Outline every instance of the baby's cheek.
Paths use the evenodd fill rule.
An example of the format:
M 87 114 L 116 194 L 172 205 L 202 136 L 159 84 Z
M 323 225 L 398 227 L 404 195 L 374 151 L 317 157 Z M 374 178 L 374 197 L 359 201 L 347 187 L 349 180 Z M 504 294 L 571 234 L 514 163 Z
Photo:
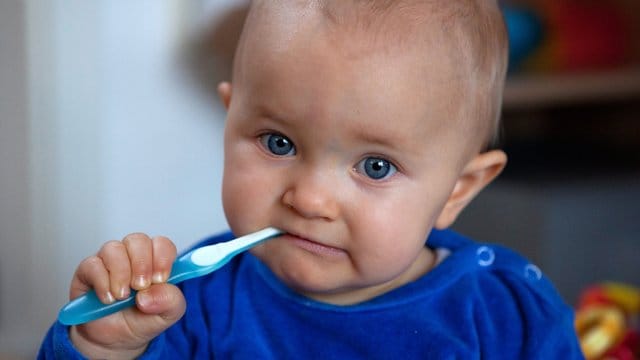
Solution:
M 262 176 L 243 169 L 229 169 L 231 171 L 225 175 L 223 183 L 223 206 L 227 220 L 233 231 L 238 234 L 242 234 L 256 230 L 260 227 L 266 226 L 268 222 L 266 218 L 270 212 L 267 206 L 270 194 L 268 189 L 261 180 Z
M 252 195 L 250 186 L 248 186 L 247 181 L 243 176 L 237 176 L 236 173 L 233 172 L 225 174 L 223 184 L 222 193 L 223 207 L 228 221 L 234 231 L 239 231 L 238 227 L 242 221 L 242 214 L 249 215 L 245 213 L 245 209 Z
M 358 237 L 362 243 L 359 247 L 364 246 L 362 251 L 366 254 L 367 261 L 370 265 L 391 276 L 396 273 L 404 270 L 414 261 L 425 245 L 426 234 L 428 226 L 424 224 L 417 224 L 395 219 L 397 218 L 388 214 L 386 221 L 380 220 L 370 222 L 368 227 L 363 227 Z M 398 213 L 398 218 L 403 218 L 410 215 L 406 213 Z

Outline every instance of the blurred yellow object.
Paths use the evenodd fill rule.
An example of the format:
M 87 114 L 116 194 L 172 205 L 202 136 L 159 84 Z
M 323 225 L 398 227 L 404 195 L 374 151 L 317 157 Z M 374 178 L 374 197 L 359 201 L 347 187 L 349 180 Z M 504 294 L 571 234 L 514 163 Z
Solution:
M 577 313 L 575 323 L 576 328 L 580 341 L 581 347 L 586 359 L 590 360 L 599 358 L 620 341 L 624 336 L 626 329 L 626 325 L 625 316 L 622 310 L 614 306 L 602 305 L 604 306 L 592 306 L 582 310 Z
M 635 315 L 640 313 L 640 288 L 618 283 L 603 283 L 603 288 L 609 299 L 624 310 L 627 315 Z
M 576 313 L 575 326 L 583 352 L 587 360 L 605 359 L 626 360 L 635 360 L 640 359 L 640 332 L 638 328 L 640 313 L 640 288 L 616 282 L 609 282 L 591 286 L 583 291 L 580 297 Z

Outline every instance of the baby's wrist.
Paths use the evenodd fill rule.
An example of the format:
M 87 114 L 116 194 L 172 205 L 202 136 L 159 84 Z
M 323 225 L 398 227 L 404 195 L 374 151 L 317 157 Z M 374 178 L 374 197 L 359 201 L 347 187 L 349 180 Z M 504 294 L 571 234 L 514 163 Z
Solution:
M 69 338 L 75 349 L 84 356 L 91 359 L 134 359 L 143 354 L 147 347 L 147 344 L 139 348 L 133 349 L 121 349 L 111 348 L 97 344 L 83 336 L 76 326 L 71 326 L 69 330 Z

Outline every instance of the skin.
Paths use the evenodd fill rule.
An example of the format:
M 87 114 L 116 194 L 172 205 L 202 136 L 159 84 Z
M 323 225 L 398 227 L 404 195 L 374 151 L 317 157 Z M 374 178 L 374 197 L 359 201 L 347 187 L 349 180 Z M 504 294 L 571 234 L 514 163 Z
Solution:
M 165 282 L 171 270 L 171 265 L 176 257 L 176 247 L 168 238 L 159 236 L 152 238 L 140 232 L 128 235 L 120 241 L 110 241 L 104 244 L 96 254 L 82 261 L 76 270 L 71 283 L 70 299 L 74 299 L 93 288 L 104 303 L 111 303 L 116 299 L 123 299 L 129 296 L 129 289 L 139 290 L 136 296 L 136 306 L 86 324 L 71 327 L 69 335 L 74 345 L 81 353 L 90 358 L 134 358 L 143 353 L 148 343 L 155 337 L 182 317 L 186 307 L 184 297 L 178 288 Z
M 334 31 L 322 25 L 323 18 L 307 8 L 299 8 L 298 16 L 306 19 L 293 25 L 253 24 L 255 33 L 270 33 L 266 38 L 248 37 L 238 58 L 234 85 L 224 84 L 219 89 L 223 100 L 229 107 L 225 135 L 225 165 L 223 183 L 223 204 L 230 226 L 235 233 L 242 234 L 272 225 L 286 231 L 287 235 L 265 243 L 252 250 L 275 274 L 294 290 L 319 301 L 343 305 L 362 302 L 412 281 L 423 275 L 434 265 L 434 254 L 423 244 L 433 226 L 447 227 L 462 207 L 453 205 L 464 193 L 471 195 L 499 172 L 506 161 L 502 152 L 483 154 L 482 161 L 491 160 L 490 166 L 478 169 L 476 156 L 470 156 L 478 147 L 466 119 L 453 119 L 463 104 L 445 100 L 458 97 L 460 89 L 452 85 L 458 73 L 445 56 L 433 56 L 425 61 L 422 48 L 401 47 L 389 49 L 376 45 L 365 46 L 367 33 Z M 382 179 L 372 179 L 361 169 L 362 161 L 371 157 L 384 159 L 394 165 L 396 172 Z M 296 151 L 286 155 L 274 154 L 264 142 L 273 135 L 284 136 L 293 143 Z M 433 54 L 447 53 L 446 45 L 430 36 L 421 34 Z M 395 29 L 404 30 L 399 19 Z M 286 9 L 295 13 L 295 6 Z
M 281 8 L 274 6 L 257 20 L 249 20 L 236 57 L 233 82 L 219 85 L 220 98 L 228 109 L 224 149 L 223 205 L 231 228 L 237 236 L 272 225 L 286 231 L 285 235 L 254 248 L 251 252 L 263 261 L 281 280 L 297 292 L 319 301 L 341 305 L 360 303 L 415 280 L 433 268 L 434 254 L 423 243 L 433 227 L 447 228 L 471 199 L 503 169 L 507 157 L 500 151 L 478 153 L 486 138 L 477 135 L 482 128 L 464 115 L 461 88 L 454 86 L 459 75 L 447 56 L 451 53 L 436 26 L 413 35 L 419 36 L 424 47 L 388 46 L 389 41 L 367 41 L 367 31 L 326 26 L 326 20 L 317 9 L 294 5 Z M 76 347 L 88 357 L 132 358 L 142 353 L 150 340 L 177 321 L 185 311 L 185 299 L 176 287 L 165 283 L 177 252 L 168 238 L 131 234 L 121 241 L 107 242 L 96 255 L 81 262 L 72 280 L 71 299 L 93 287 L 105 303 L 128 296 L 128 286 L 137 290 L 136 307 L 71 329 L 69 334 Z M 380 179 L 371 178 L 362 162 L 375 157 L 395 169 Z M 294 148 L 286 154 L 274 154 L 268 140 L 284 136 Z M 400 16 L 390 28 L 402 32 L 413 31 Z

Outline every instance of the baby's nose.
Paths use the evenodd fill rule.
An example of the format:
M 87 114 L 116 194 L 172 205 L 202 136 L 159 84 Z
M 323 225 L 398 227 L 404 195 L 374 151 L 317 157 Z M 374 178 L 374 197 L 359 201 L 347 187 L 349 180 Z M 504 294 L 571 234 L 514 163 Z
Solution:
M 336 194 L 337 185 L 335 180 L 328 176 L 317 175 L 312 172 L 307 172 L 298 176 L 294 179 L 283 195 L 282 200 L 283 204 L 293 210 L 300 215 L 307 218 L 322 218 L 326 220 L 335 220 L 339 214 L 340 207 Z

